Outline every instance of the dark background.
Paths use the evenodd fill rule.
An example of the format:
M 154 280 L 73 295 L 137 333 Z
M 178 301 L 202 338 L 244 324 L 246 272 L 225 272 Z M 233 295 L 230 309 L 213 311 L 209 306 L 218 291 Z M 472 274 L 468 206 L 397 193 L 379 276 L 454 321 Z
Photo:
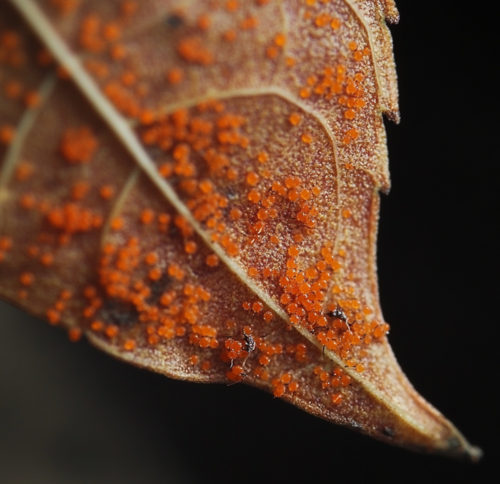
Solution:
M 484 2 L 462 10 L 452 0 L 402 1 L 397 2 L 402 16 L 399 26 L 392 26 L 399 80 L 402 121 L 399 126 L 387 122 L 393 189 L 382 201 L 378 256 L 381 300 L 385 316 L 392 326 L 390 340 L 398 360 L 417 390 L 460 428 L 469 440 L 486 451 L 482 463 L 473 465 L 438 457 L 415 454 L 385 445 L 313 417 L 268 395 L 243 385 L 208 386 L 175 381 L 120 363 L 84 343 L 70 344 L 65 334 L 6 306 L 0 306 L 0 482 L 7 484 L 45 483 L 106 484 L 305 482 L 338 481 L 356 483 L 371 479 L 386 483 L 441 482 L 500 482 L 498 467 L 499 398 L 495 393 L 498 382 L 498 260 L 498 163 L 497 80 L 498 47 Z

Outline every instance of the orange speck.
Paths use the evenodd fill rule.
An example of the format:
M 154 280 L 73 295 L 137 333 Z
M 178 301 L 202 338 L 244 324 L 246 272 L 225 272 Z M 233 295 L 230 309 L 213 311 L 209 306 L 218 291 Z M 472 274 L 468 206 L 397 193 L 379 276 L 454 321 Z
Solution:
M 228 42 L 232 42 L 236 39 L 237 35 L 235 31 L 231 29 L 232 30 L 225 31 L 222 36 L 224 41 Z
M 0 143 L 7 145 L 11 143 L 15 135 L 15 131 L 13 127 L 9 125 L 1 125 L 0 128 Z
M 105 185 L 101 187 L 99 191 L 100 195 L 103 199 L 107 200 L 113 197 L 115 192 L 114 188 L 110 185 Z
M 237 220 L 241 218 L 242 214 L 241 210 L 240 210 L 236 208 L 232 208 L 230 212 L 230 216 L 233 220 Z
M 184 76 L 183 71 L 179 68 L 173 68 L 168 71 L 167 76 L 167 80 L 168 80 L 170 84 L 178 84 L 182 81 Z
M 150 279 L 154 281 L 159 280 L 161 276 L 161 272 L 159 268 L 154 268 L 150 270 L 148 275 Z
M 40 262 L 45 266 L 49 266 L 53 263 L 54 259 L 54 257 L 53 255 L 49 253 L 44 253 L 40 258 Z
M 181 57 L 183 57 L 186 61 L 203 65 L 209 65 L 213 63 L 213 55 L 205 48 L 206 42 L 201 37 L 195 36 L 188 36 L 190 37 L 185 37 L 177 44 L 177 51 Z
M 68 337 L 70 341 L 75 342 L 76 342 L 81 339 L 82 333 L 81 329 L 76 327 L 72 328 L 70 328 L 68 332 Z
M 123 59 L 126 55 L 126 52 L 124 46 L 117 44 L 116 44 L 111 47 L 110 52 L 110 56 L 115 60 L 119 60 Z
M 155 264 L 158 262 L 158 255 L 154 252 L 149 252 L 145 257 L 144 261 L 145 259 L 146 264 L 150 265 L 154 265 Z
M 104 331 L 107 337 L 112 338 L 118 335 L 119 331 L 119 328 L 115 325 L 111 325 L 107 327 L 106 328 Z
M 300 123 L 301 119 L 301 116 L 297 113 L 292 113 L 289 117 L 289 121 L 292 125 L 296 126 Z
M 363 55 L 362 51 L 358 51 L 354 52 L 354 59 L 357 61 L 361 61 L 363 59 Z
M 301 96 L 299 97 L 306 98 L 310 97 L 311 93 L 311 90 L 308 88 L 304 87 L 299 90 L 299 94 Z
M 301 139 L 304 143 L 309 144 L 313 141 L 313 140 L 312 136 L 306 133 L 304 133 L 301 137 Z
M 278 244 L 279 242 L 279 238 L 275 235 L 274 235 L 270 237 L 270 241 L 274 244 Z
M 253 190 L 249 192 L 248 196 L 248 200 L 254 203 L 258 203 L 261 199 L 261 193 L 255 190 Z
M 103 325 L 102 321 L 96 320 L 90 324 L 91 331 L 92 330 L 96 332 L 101 331 L 104 327 L 104 323 Z
M 342 395 L 340 394 L 333 394 L 331 397 L 332 403 L 336 405 L 340 404 L 342 400 Z
M 41 97 L 40 96 L 37 92 L 33 91 L 30 91 L 25 94 L 24 98 L 24 102 L 27 107 L 32 108 L 37 106 L 40 105 L 41 101 Z
M 254 172 L 250 172 L 247 176 L 247 183 L 252 186 L 256 185 L 257 184 L 259 180 L 259 176 L 255 173 Z
M 274 396 L 278 398 L 282 396 L 285 393 L 286 389 L 285 385 L 281 384 L 283 383 L 279 383 L 274 387 L 273 394 Z
M 25 272 L 21 274 L 20 279 L 19 279 L 21 284 L 24 286 L 29 286 L 33 284 L 34 280 L 34 276 L 32 273 L 28 272 Z
M 351 120 L 355 118 L 356 114 L 356 112 L 352 109 L 350 109 L 346 111 L 345 110 L 344 117 L 347 119 Z
M 266 50 L 266 54 L 268 58 L 273 59 L 279 54 L 279 53 L 278 49 L 274 46 L 269 46 Z
M 23 181 L 27 179 L 32 175 L 34 171 L 34 167 L 30 163 L 24 162 L 20 162 L 16 169 L 16 171 L 15 175 L 17 180 L 19 181 Z
M 260 302 L 255 302 L 254 304 L 253 302 L 252 308 L 254 312 L 258 312 L 262 311 L 263 307 L 263 304 Z
M 254 277 L 256 277 L 257 276 L 259 272 L 257 271 L 259 270 L 254 267 L 250 267 L 248 270 L 248 272 L 249 276 Z
M 140 219 L 141 223 L 146 224 L 144 225 L 149 224 L 153 222 L 155 218 L 155 213 L 150 209 L 146 209 L 141 212 Z
M 335 30 L 339 29 L 341 25 L 341 21 L 337 18 L 333 18 L 330 23 L 331 28 Z
M 296 63 L 295 59 L 291 57 L 287 57 L 285 62 L 288 67 L 293 67 Z
M 193 241 L 187 241 L 185 245 L 185 252 L 189 254 L 192 254 L 196 252 L 197 248 L 197 244 Z
M 126 351 L 130 351 L 134 350 L 136 346 L 136 342 L 133 340 L 130 339 L 126 340 L 123 346 L 123 347 Z
M 215 267 L 219 264 L 219 260 L 218 256 L 214 254 L 211 254 L 207 256 L 206 260 L 206 264 L 211 267 Z
M 251 29 L 255 28 L 258 24 L 258 19 L 255 17 L 250 16 L 241 21 L 240 26 L 243 30 Z
M 342 211 L 342 215 L 344 218 L 348 218 L 352 216 L 350 215 L 352 215 L 350 210 L 349 209 L 345 209 Z
M 270 322 L 273 318 L 273 313 L 269 311 L 266 311 L 263 316 L 265 321 L 268 322 Z
M 305 189 L 303 189 L 300 193 L 301 198 L 305 200 L 308 200 L 311 196 L 311 192 L 309 190 Z
M 348 48 L 352 51 L 353 51 L 357 50 L 357 46 L 356 42 L 352 41 L 348 43 Z
M 113 219 L 111 223 L 111 229 L 117 231 L 122 229 L 124 225 L 124 220 L 118 217 L 114 219 Z
M 280 33 L 276 35 L 274 41 L 275 45 L 279 47 L 283 47 L 284 46 L 286 42 L 286 38 L 284 34 Z
M 299 185 L 300 185 L 301 181 L 299 178 L 295 177 L 287 177 L 285 181 L 285 185 L 289 188 L 293 188 Z M 274 190 L 274 185 L 273 188 Z
M 225 6 L 227 10 L 231 12 L 235 12 L 238 8 L 238 1 L 236 0 L 228 0 Z
M 197 23 L 198 27 L 202 30 L 207 30 L 210 26 L 210 18 L 208 15 L 204 14 L 199 17 Z
M 269 158 L 267 153 L 265 152 L 260 152 L 257 157 L 257 158 L 260 163 L 264 163 L 268 161 Z
M 57 324 L 60 320 L 60 314 L 57 310 L 53 309 L 50 309 L 46 311 L 46 317 L 49 323 L 53 325 Z
M 60 150 L 65 159 L 70 163 L 84 163 L 89 162 L 95 151 L 98 144 L 97 139 L 88 127 L 82 127 L 78 128 L 70 128 L 65 131 L 62 138 L 60 146 Z

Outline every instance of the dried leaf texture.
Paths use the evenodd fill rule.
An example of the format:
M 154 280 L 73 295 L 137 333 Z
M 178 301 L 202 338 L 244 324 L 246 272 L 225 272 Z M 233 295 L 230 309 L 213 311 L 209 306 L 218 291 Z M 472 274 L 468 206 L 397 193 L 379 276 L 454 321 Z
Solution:
M 380 191 L 390 188 L 382 113 L 398 120 L 396 82 L 390 37 L 384 20 L 398 21 L 393 1 L 174 1 L 14 0 L 3 6 L 0 28 L 1 95 L 0 114 L 0 286 L 3 297 L 56 325 L 65 325 L 74 341 L 83 333 L 97 346 L 122 359 L 172 377 L 201 382 L 242 382 L 260 387 L 316 415 L 400 446 L 476 459 L 479 455 L 444 417 L 415 392 L 398 367 L 385 337 L 389 329 L 378 304 L 375 251 Z

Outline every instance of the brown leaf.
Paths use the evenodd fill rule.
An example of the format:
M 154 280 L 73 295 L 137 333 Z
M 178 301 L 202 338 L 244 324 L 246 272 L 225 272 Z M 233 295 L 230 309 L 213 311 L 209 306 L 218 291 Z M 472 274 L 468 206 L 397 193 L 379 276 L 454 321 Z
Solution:
M 375 245 L 380 191 L 390 188 L 382 113 L 398 120 L 396 82 L 390 37 L 384 19 L 397 23 L 398 15 L 393 0 L 183 1 L 12 0 L 2 6 L 0 38 L 1 85 L 0 124 L 1 157 L 0 286 L 3 297 L 52 323 L 66 326 L 73 341 L 83 332 L 94 344 L 121 359 L 175 378 L 204 382 L 244 382 L 266 390 L 314 414 L 396 445 L 477 460 L 481 451 L 469 445 L 451 424 L 415 392 L 398 367 L 385 337 L 389 329 L 379 308 L 375 261 Z

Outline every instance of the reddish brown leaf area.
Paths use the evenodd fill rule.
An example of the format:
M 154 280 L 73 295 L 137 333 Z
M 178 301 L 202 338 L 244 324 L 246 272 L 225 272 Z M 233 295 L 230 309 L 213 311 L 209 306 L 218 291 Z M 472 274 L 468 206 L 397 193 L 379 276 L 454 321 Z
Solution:
M 203 382 L 243 382 L 265 389 L 312 413 L 386 441 L 412 448 L 477 458 L 480 452 L 469 445 L 456 429 L 414 391 L 396 364 L 385 336 L 389 329 L 379 308 L 374 254 L 380 190 L 389 188 L 383 113 L 398 120 L 397 99 L 391 40 L 383 19 L 398 20 L 392 0 L 184 1 L 11 0 L 11 6 L 3 4 L 0 28 L 0 158 L 0 290 L 5 298 L 54 324 L 66 326 L 73 341 L 83 333 L 97 346 L 122 359 L 172 377 Z

